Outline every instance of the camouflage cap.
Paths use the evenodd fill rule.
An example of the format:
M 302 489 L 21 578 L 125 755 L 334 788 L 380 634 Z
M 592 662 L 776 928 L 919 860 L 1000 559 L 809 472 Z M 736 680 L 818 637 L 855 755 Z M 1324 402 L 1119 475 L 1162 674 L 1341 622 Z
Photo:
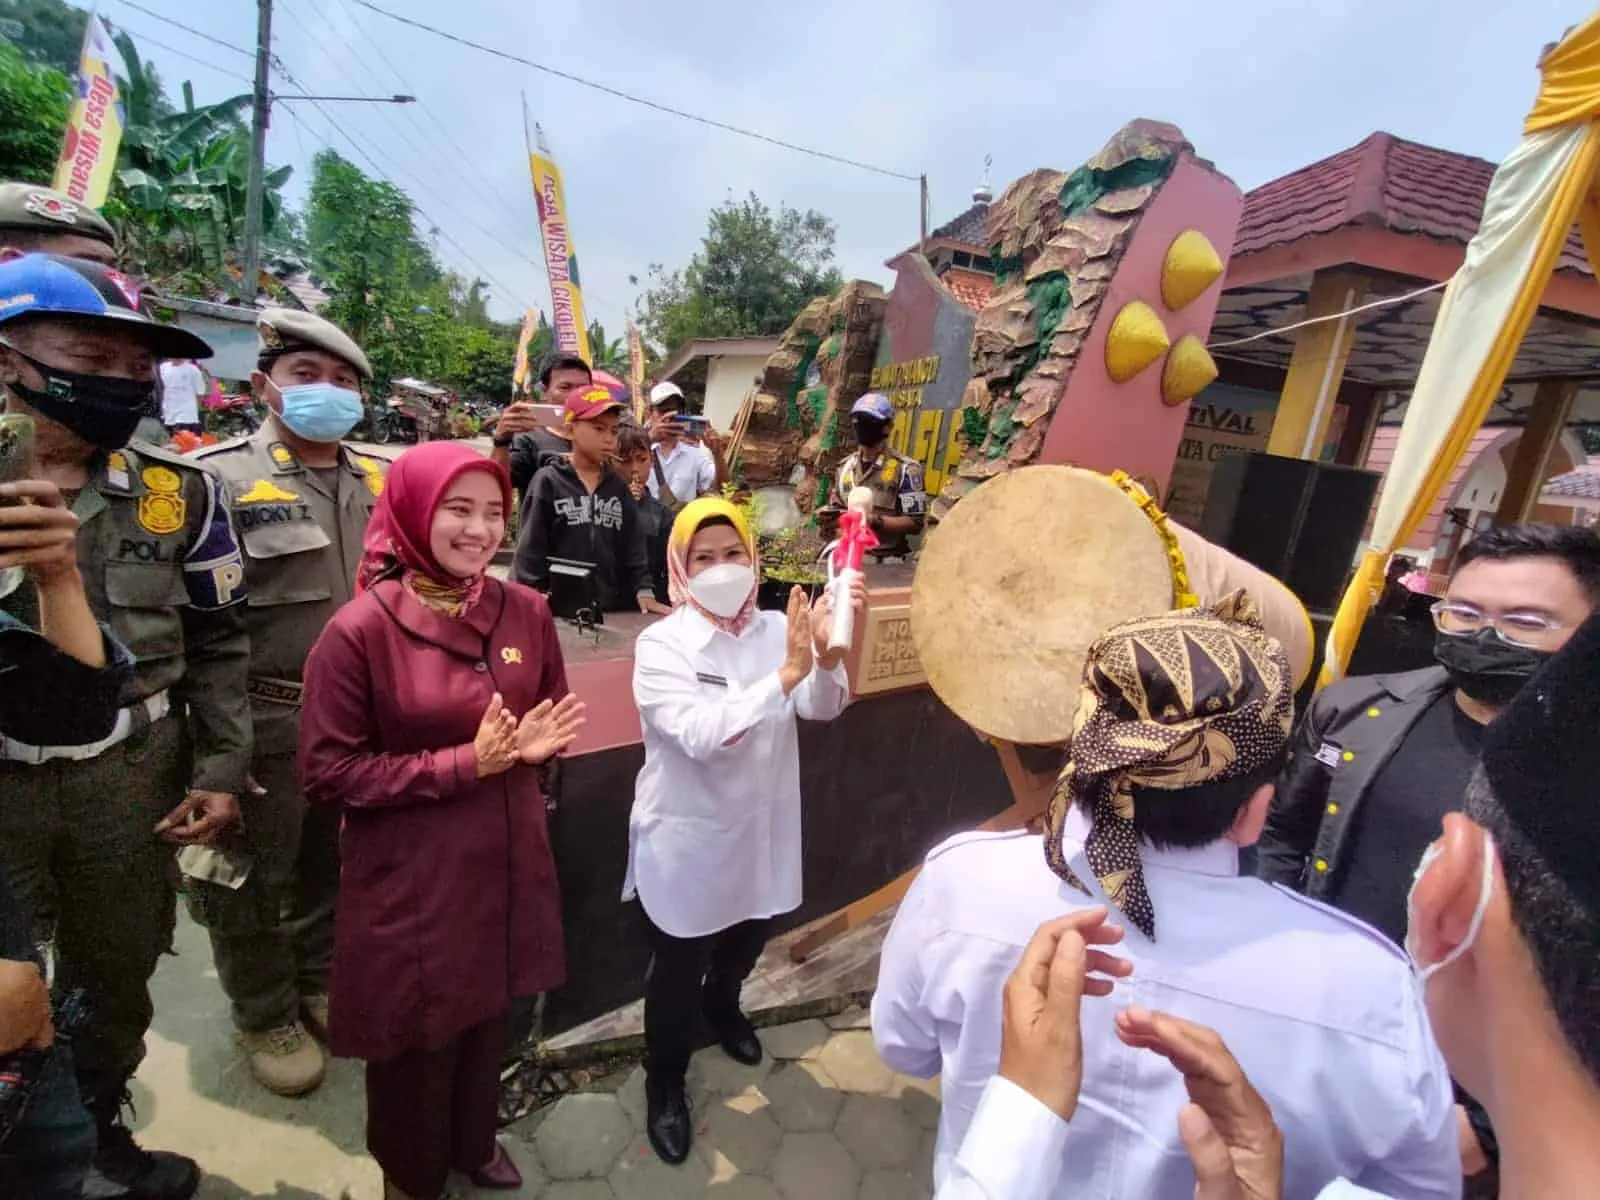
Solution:
M 56 191 L 40 185 L 17 182 L 0 182 L 0 241 L 7 230 L 24 230 L 46 234 L 75 235 L 97 240 L 115 248 L 117 243 L 115 231 L 99 212 Z
M 262 356 L 275 356 L 295 350 L 316 350 L 330 354 L 350 364 L 365 379 L 371 379 L 372 370 L 366 355 L 352 339 L 334 324 L 312 313 L 284 308 L 268 308 L 258 316 L 257 327 L 262 343 Z

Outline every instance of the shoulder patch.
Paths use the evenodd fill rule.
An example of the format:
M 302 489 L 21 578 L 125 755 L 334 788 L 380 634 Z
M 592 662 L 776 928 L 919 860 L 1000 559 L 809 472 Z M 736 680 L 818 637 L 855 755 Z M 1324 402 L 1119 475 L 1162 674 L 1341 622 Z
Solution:
M 1302 905 L 1322 913 L 1339 923 L 1361 934 L 1388 952 L 1390 956 L 1399 961 L 1409 963 L 1409 956 L 1386 936 L 1362 920 L 1327 903 L 1307 896 L 1281 883 L 1268 883 L 1269 887 Z
M 302 467 L 297 458 L 286 444 L 282 442 L 272 442 L 268 448 L 268 453 L 276 473 L 298 472 Z

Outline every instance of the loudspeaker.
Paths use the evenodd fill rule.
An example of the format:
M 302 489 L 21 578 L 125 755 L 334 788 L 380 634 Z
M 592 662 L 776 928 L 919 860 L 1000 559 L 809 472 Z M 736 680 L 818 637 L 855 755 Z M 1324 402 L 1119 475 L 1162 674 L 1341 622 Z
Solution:
M 1273 575 L 1295 592 L 1309 611 L 1335 610 L 1348 579 L 1381 477 L 1375 472 L 1254 452 L 1225 457 L 1215 465 L 1199 531 L 1207 538 Z

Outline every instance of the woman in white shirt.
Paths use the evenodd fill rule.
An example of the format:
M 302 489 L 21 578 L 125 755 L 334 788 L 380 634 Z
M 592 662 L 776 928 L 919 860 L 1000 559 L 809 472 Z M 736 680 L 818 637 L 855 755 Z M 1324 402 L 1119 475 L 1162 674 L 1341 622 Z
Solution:
M 687 505 L 673 523 L 667 554 L 673 613 L 641 634 L 635 646 L 634 694 L 643 729 L 646 762 L 637 780 L 625 898 L 638 894 L 652 947 L 645 1001 L 648 1136 L 659 1157 L 674 1165 L 688 1157 L 692 1131 L 683 1082 L 702 1015 L 726 1053 L 743 1064 L 760 1062 L 761 1046 L 739 1006 L 739 994 L 764 945 L 770 918 L 797 909 L 802 899 L 801 811 L 796 718 L 831 720 L 850 699 L 843 652 L 827 650 L 832 608 L 826 597 L 813 606 L 794 588 L 786 615 L 756 610 L 756 544 L 742 513 L 724 499 L 706 496 Z M 859 584 L 852 603 L 860 611 L 866 592 Z

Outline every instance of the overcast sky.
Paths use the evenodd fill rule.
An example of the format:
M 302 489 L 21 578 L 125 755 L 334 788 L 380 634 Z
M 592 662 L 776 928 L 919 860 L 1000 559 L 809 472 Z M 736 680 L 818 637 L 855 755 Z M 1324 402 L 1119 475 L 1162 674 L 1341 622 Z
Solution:
M 1353 144 L 1375 130 L 1499 161 L 1513 145 L 1536 89 L 1538 50 L 1593 10 L 1593 0 L 1165 0 L 997 4 L 955 0 L 814 0 L 809 4 L 712 0 L 373 0 L 379 7 L 669 105 L 930 181 L 935 225 L 965 209 L 991 155 L 994 190 L 1034 167 L 1075 167 L 1124 122 L 1140 115 L 1178 123 L 1198 149 L 1245 190 Z M 274 49 L 298 84 L 318 95 L 415 94 L 416 106 L 280 104 L 275 110 L 267 159 L 296 166 L 292 196 L 302 197 L 311 158 L 324 143 L 406 188 L 439 237 L 439 255 L 450 267 L 491 280 L 497 316 L 549 304 L 522 141 L 521 91 L 547 132 L 563 172 L 589 312 L 617 336 L 650 262 L 681 266 L 696 249 L 711 206 L 753 190 L 769 203 L 819 209 L 838 224 L 838 261 L 846 274 L 889 282 L 883 262 L 917 238 L 917 184 L 827 162 L 664 114 L 403 26 L 349 0 L 275 0 Z M 117 0 L 104 0 L 102 11 L 133 33 L 175 94 L 188 78 L 202 103 L 246 91 L 253 62 Z M 255 45 L 254 0 L 139 0 L 142 6 L 240 48 Z M 300 90 L 278 75 L 276 90 Z

